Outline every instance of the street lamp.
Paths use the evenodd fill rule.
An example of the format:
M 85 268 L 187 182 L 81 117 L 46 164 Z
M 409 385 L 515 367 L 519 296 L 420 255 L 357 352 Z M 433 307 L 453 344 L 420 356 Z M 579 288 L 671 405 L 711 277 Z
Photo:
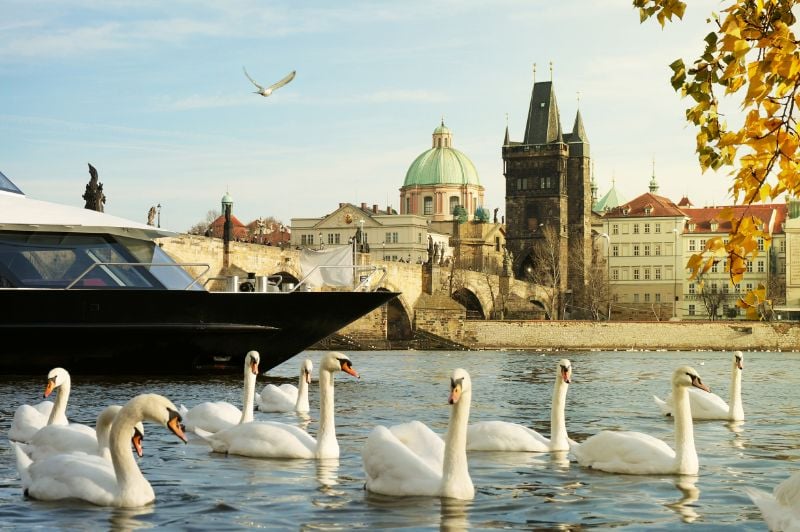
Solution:
M 157 227 L 160 228 L 160 222 L 161 204 L 157 204 Z
M 231 214 L 233 202 L 232 198 L 227 191 L 221 200 L 221 205 L 224 216 L 223 239 L 223 268 L 226 273 L 230 264 L 229 256 L 230 254 L 229 244 L 232 237 L 232 227 Z
M 673 228 L 674 238 L 674 263 L 675 271 L 674 269 L 673 298 L 673 320 L 677 318 L 677 302 L 678 298 L 677 293 L 678 265 L 678 234 L 679 232 L 677 228 Z
M 611 321 L 610 320 L 611 316 L 611 296 L 610 271 L 610 236 L 606 233 L 602 233 L 598 236 L 606 240 L 606 280 L 607 291 L 608 295 L 607 307 L 607 320 Z
M 319 237 L 319 247 L 320 251 L 324 247 L 323 240 L 323 233 L 321 232 L 320 231 L 318 235 Z

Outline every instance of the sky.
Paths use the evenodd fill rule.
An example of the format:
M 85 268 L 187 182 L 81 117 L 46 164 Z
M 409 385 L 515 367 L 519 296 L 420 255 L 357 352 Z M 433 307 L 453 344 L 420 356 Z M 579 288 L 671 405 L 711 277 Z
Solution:
M 33 198 L 83 207 L 89 162 L 96 167 L 107 198 L 105 212 L 144 222 L 150 207 L 161 204 L 161 227 L 184 232 L 216 209 L 227 190 L 234 200 L 233 214 L 245 223 L 267 215 L 289 224 L 291 218 L 320 217 L 336 210 L 341 202 L 399 208 L 399 189 L 414 158 L 431 147 L 431 133 L 443 118 L 453 134 L 453 146 L 473 160 L 485 190 L 485 208 L 506 212 L 501 150 L 506 124 L 512 141 L 522 140 L 534 78 L 553 82 L 564 131 L 570 131 L 578 108 L 583 118 L 601 196 L 613 183 L 628 200 L 644 193 L 654 172 L 662 194 L 676 201 L 687 194 L 696 206 L 730 204 L 728 171 L 701 173 L 695 154 L 695 130 L 683 118 L 689 102 L 671 89 L 669 64 L 679 57 L 689 61 L 700 55 L 710 13 L 723 7 L 715 0 L 691 0 L 684 20 L 662 28 L 653 20 L 642 23 L 630 0 L 486 0 L 323 1 L 195 0 L 3 0 L 0 19 L 0 170 Z M 242 68 L 265 86 L 296 70 L 296 79 L 266 99 L 255 93 Z

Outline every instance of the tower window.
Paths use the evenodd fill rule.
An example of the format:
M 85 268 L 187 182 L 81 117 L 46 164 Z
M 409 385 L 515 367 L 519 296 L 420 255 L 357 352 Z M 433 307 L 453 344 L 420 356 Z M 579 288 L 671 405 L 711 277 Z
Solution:
M 433 198 L 429 196 L 426 196 L 423 201 L 423 214 L 426 215 L 432 215 L 433 213 Z

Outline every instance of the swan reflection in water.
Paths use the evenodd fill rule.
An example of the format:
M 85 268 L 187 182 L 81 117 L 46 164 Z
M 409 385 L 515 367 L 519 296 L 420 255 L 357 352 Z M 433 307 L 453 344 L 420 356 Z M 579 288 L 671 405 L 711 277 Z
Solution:
M 468 510 L 472 504 L 471 501 L 462 500 L 450 498 L 441 498 L 440 513 L 440 531 L 445 532 L 452 532 L 472 529 L 468 516 Z
M 700 491 L 696 486 L 697 477 L 692 475 L 675 477 L 675 486 L 681 493 L 681 497 L 677 502 L 666 504 L 667 507 L 673 510 L 681 516 L 681 520 L 685 523 L 692 523 L 697 520 L 699 516 L 695 509 L 696 505 L 692 504 L 699 499 Z
M 743 438 L 744 433 L 743 426 L 745 422 L 743 421 L 733 421 L 725 423 L 726 428 L 728 428 L 733 435 L 732 444 L 735 448 L 740 449 L 745 449 L 746 443 L 744 437 Z
M 152 527 L 153 523 L 138 518 L 153 514 L 155 509 L 153 505 L 134 508 L 113 508 L 109 516 L 108 529 L 116 531 L 128 531 L 139 530 Z
M 321 459 L 316 461 L 316 469 L 317 479 L 320 485 L 321 491 L 326 491 L 339 484 L 338 478 L 339 466 L 339 459 L 334 458 L 330 459 Z

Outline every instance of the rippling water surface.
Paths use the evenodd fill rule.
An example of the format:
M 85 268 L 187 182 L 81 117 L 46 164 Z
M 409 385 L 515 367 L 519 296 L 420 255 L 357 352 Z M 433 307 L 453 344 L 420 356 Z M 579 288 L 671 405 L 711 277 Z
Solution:
M 335 380 L 336 425 L 341 454 L 339 461 L 263 460 L 213 454 L 201 443 L 182 444 L 164 428 L 146 424 L 145 455 L 138 463 L 158 497 L 153 506 L 135 510 L 100 508 L 74 501 L 42 502 L 25 499 L 6 436 L 16 406 L 40 401 L 46 377 L 0 377 L 0 526 L 25 528 L 128 529 L 149 527 L 206 530 L 250 528 L 419 528 L 423 529 L 582 528 L 674 529 L 692 523 L 706 529 L 766 529 L 759 513 L 741 489 L 747 485 L 769 490 L 800 467 L 800 398 L 800 353 L 746 353 L 742 393 L 747 421 L 738 425 L 715 420 L 695 422 L 695 439 L 700 461 L 699 477 L 615 475 L 583 469 L 568 454 L 470 453 L 468 460 L 477 496 L 468 502 L 423 498 L 398 499 L 366 493 L 360 451 L 372 426 L 419 419 L 442 435 L 448 422 L 449 373 L 458 366 L 469 370 L 473 384 L 471 421 L 499 419 L 521 423 L 549 435 L 550 403 L 557 361 L 564 356 L 573 362 L 574 380 L 568 391 L 566 416 L 569 435 L 579 442 L 603 428 L 645 431 L 673 445 L 672 421 L 660 416 L 651 396 L 667 394 L 672 371 L 679 365 L 692 364 L 712 390 L 728 401 L 731 353 L 714 352 L 599 352 L 587 353 L 390 351 L 348 353 L 362 380 L 338 373 Z M 186 378 L 92 377 L 74 376 L 67 414 L 71 421 L 92 424 L 105 404 L 121 404 L 137 393 L 156 392 L 188 407 L 207 400 L 226 400 L 241 406 L 241 377 Z M 312 416 L 305 421 L 293 415 L 256 413 L 256 419 L 274 419 L 302 425 L 315 435 L 318 424 L 318 389 L 315 375 L 322 352 L 306 352 L 258 378 L 258 391 L 267 383 L 296 383 L 300 361 L 307 356 L 314 361 L 315 379 L 310 390 Z

